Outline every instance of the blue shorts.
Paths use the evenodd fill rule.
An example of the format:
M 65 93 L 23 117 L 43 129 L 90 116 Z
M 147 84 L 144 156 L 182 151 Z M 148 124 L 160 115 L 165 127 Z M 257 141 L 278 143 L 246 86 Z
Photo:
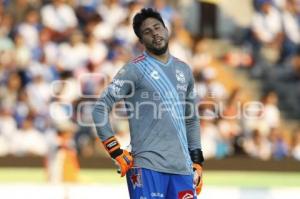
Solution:
M 193 175 L 183 175 L 173 174 L 158 172 L 151 170 L 143 168 L 133 168 L 128 171 L 126 175 L 130 199 L 197 199 L 193 185 Z

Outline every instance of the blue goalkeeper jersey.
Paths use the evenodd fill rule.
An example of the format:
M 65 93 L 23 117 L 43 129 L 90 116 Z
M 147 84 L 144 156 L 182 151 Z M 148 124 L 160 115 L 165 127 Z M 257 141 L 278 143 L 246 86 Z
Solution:
M 200 139 L 199 121 L 197 115 L 197 109 L 195 105 L 194 84 L 193 74 L 187 64 L 170 55 L 167 63 L 163 63 L 148 54 L 145 51 L 143 54 L 124 66 L 117 74 L 98 100 L 93 111 L 93 118 L 96 125 L 97 133 L 101 140 L 105 140 L 114 135 L 109 120 L 109 115 L 114 104 L 120 100 L 124 100 L 127 112 L 129 122 L 132 152 L 134 159 L 134 166 L 150 169 L 156 171 L 176 174 L 189 175 L 193 173 L 192 168 L 192 162 L 189 153 L 192 150 L 201 148 Z

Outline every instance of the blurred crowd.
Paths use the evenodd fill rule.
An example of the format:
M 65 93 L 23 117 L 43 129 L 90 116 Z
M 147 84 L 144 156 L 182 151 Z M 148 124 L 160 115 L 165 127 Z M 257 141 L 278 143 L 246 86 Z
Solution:
M 239 50 L 235 52 L 229 52 L 225 57 L 224 61 L 233 67 L 246 68 L 250 78 L 253 78 L 258 80 L 262 89 L 262 99 L 261 101 L 264 105 L 264 116 L 265 122 L 263 125 L 262 120 L 257 121 L 256 125 L 261 126 L 253 128 L 251 133 L 252 139 L 243 141 L 244 151 L 250 155 L 266 159 L 272 157 L 278 159 L 291 155 L 295 158 L 299 160 L 299 128 L 290 129 L 281 122 L 282 117 L 290 119 L 299 123 L 300 115 L 300 109 L 297 105 L 300 99 L 300 4 L 300 0 L 252 0 L 253 12 L 251 23 L 249 27 L 245 28 L 241 37 L 232 37 L 232 42 L 237 46 Z M 255 145 L 260 147 L 254 149 Z
M 211 3 L 216 9 L 219 1 L 171 1 L 171 5 L 164 0 L 55 0 L 51 1 L 35 0 L 2 0 L 0 7 L 0 156 L 12 155 L 17 156 L 34 155 L 43 156 L 48 155 L 61 148 L 73 149 L 80 155 L 86 157 L 103 155 L 92 123 L 91 112 L 94 102 L 121 67 L 127 62 L 140 54 L 143 49 L 132 29 L 132 19 L 135 13 L 145 6 L 155 7 L 162 15 L 170 31 L 170 39 L 169 46 L 172 54 L 188 63 L 192 68 L 195 78 L 195 88 L 198 98 L 202 143 L 205 158 L 223 158 L 234 155 L 246 155 L 265 160 L 292 157 L 300 161 L 300 127 L 291 132 L 285 129 L 282 122 L 282 114 L 278 105 L 281 100 L 291 100 L 293 110 L 300 109 L 296 102 L 300 95 L 299 85 L 300 65 L 300 52 L 298 48 L 300 40 L 299 25 L 299 1 L 288 0 L 284 1 L 255 0 L 253 22 L 242 41 L 236 42 L 233 37 L 232 44 L 251 49 L 242 61 L 232 61 L 232 58 L 220 59 L 209 52 L 209 38 L 222 41 L 222 35 L 217 34 L 216 27 L 210 27 L 213 31 L 204 33 L 200 30 L 198 35 L 185 27 L 193 19 L 195 25 L 204 28 L 212 23 L 199 22 L 198 15 L 192 19 L 186 9 Z M 250 73 L 266 82 L 265 92 L 260 101 L 254 101 L 245 95 L 235 78 L 227 78 L 219 72 L 217 65 L 234 65 L 251 67 Z M 123 111 L 113 114 L 120 117 L 113 117 L 111 123 L 123 146 L 129 145 L 129 127 Z M 280 92 L 288 92 L 288 85 L 293 85 L 294 91 L 288 97 Z M 234 88 L 228 88 L 223 81 L 232 83 Z M 115 107 L 123 107 L 122 102 Z

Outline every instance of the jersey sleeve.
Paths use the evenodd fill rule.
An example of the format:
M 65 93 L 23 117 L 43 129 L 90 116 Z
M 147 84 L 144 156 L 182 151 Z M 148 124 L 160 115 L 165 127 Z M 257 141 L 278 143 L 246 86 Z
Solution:
M 103 141 L 107 139 L 115 134 L 112 129 L 109 119 L 109 115 L 115 103 L 124 99 L 132 96 L 135 91 L 136 84 L 138 79 L 134 64 L 128 64 L 121 68 L 120 70 L 105 90 L 97 101 L 94 107 L 92 112 L 92 116 L 94 121 L 98 137 Z
M 196 103 L 196 96 L 194 92 L 194 79 L 191 71 L 189 68 L 189 82 L 186 95 L 185 121 L 187 133 L 188 146 L 190 151 L 196 149 L 201 149 L 200 126 L 199 123 L 199 118 L 197 112 L 198 111 Z

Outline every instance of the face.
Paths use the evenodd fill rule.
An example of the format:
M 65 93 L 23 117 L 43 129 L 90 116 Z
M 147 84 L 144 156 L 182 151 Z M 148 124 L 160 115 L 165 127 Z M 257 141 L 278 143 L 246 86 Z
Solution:
M 141 37 L 141 41 L 147 50 L 152 53 L 156 55 L 161 55 L 165 53 L 167 51 L 168 47 L 168 32 L 167 30 L 160 21 L 154 18 L 147 18 L 142 24 L 140 28 Z
M 265 3 L 263 3 L 261 9 L 263 13 L 268 14 L 271 8 L 271 4 L 267 2 Z

